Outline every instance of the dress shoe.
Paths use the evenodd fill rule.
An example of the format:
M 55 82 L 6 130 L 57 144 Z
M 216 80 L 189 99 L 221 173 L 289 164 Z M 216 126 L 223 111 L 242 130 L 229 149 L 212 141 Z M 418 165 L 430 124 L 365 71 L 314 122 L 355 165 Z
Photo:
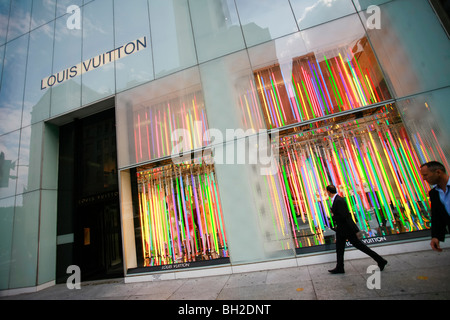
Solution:
M 388 262 L 387 261 L 383 259 L 381 262 L 378 262 L 378 265 L 380 269 L 380 271 L 383 271 Z
M 343 268 L 334 268 L 336 269 L 328 270 L 331 274 L 344 274 L 345 272 Z

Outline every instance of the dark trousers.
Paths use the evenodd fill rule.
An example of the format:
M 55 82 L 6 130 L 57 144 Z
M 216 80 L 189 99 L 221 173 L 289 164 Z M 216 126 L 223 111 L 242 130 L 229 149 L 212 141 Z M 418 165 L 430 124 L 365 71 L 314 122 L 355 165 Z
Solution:
M 351 244 L 356 248 L 368 255 L 372 258 L 378 263 L 382 262 L 384 259 L 379 255 L 368 247 L 361 241 L 357 237 L 355 233 L 351 233 L 349 234 L 336 232 L 336 244 L 337 264 L 337 268 L 344 268 L 344 254 L 347 238 Z

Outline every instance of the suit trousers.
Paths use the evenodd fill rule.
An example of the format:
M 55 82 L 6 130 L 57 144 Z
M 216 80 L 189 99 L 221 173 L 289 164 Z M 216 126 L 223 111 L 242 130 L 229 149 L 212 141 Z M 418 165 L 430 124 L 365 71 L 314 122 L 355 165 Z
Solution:
M 384 259 L 379 255 L 368 247 L 362 241 L 358 239 L 356 233 L 350 233 L 336 232 L 336 244 L 337 264 L 337 268 L 344 268 L 344 253 L 347 239 L 354 247 L 358 249 L 372 258 L 378 263 L 382 262 Z

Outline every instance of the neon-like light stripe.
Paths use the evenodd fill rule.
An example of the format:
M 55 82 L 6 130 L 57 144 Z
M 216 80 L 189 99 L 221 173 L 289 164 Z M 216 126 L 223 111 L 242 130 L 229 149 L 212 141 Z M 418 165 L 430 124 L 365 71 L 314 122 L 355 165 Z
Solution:
M 265 92 L 264 87 L 261 82 L 262 81 L 262 77 L 257 76 L 258 81 L 261 89 L 261 94 L 263 98 L 264 106 L 266 111 L 267 117 L 266 119 L 269 121 L 270 128 L 274 127 L 273 126 L 272 119 L 269 112 L 267 103 L 266 98 L 267 98 Z

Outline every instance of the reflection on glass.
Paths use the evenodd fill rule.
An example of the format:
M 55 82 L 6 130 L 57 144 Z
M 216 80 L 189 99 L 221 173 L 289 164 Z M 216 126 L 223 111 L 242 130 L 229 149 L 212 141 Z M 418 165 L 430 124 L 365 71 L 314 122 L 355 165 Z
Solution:
M 174 153 L 178 153 L 199 148 L 205 145 L 204 137 L 206 137 L 207 124 L 205 114 L 202 91 L 198 90 L 181 96 L 175 96 L 165 99 L 159 103 L 152 103 L 149 100 L 149 105 L 134 111 L 134 129 L 136 159 L 140 162 L 147 160 L 168 156 Z M 180 130 L 180 132 L 186 132 L 187 136 L 182 136 L 181 142 L 171 140 L 175 130 Z
M 23 0 L 19 1 L 11 1 L 10 17 L 9 22 L 8 28 L 7 41 L 10 41 L 19 36 L 24 34 L 29 31 L 32 5 L 32 0 Z
M 431 161 L 439 161 L 445 166 L 448 172 L 450 172 L 450 166 L 448 160 L 450 157 L 450 136 L 447 124 L 449 120 L 449 114 L 446 110 L 450 96 L 450 89 L 442 89 L 423 95 L 416 96 L 412 98 L 398 102 L 399 108 L 405 121 L 408 125 L 408 130 L 411 136 L 412 142 L 417 152 L 421 164 Z
M 294 12 L 297 20 L 298 25 L 301 30 L 312 27 L 319 24 L 330 21 L 355 12 L 355 10 L 351 0 L 290 0 Z
M 154 57 L 154 64 L 156 79 L 167 74 L 195 65 L 197 61 L 188 4 L 187 0 L 168 0 L 164 1 L 154 0 L 149 1 L 153 51 Z
M 0 46 L 0 75 L 2 74 L 3 70 L 4 55 L 5 53 L 6 45 L 2 46 Z M 1 89 L 2 80 L 0 76 L 0 78 L 0 91 Z
M 82 25 L 83 39 L 82 62 L 91 63 L 94 70 L 85 73 L 81 76 L 82 80 L 82 105 L 84 105 L 111 95 L 115 93 L 115 70 L 113 63 L 104 64 L 99 67 L 100 61 L 105 61 L 104 54 L 114 49 L 114 34 L 112 20 L 113 22 L 113 6 L 111 0 L 96 0 L 85 5 L 82 9 L 82 13 L 83 21 Z
M 42 126 L 40 123 L 35 125 L 22 128 L 20 140 L 20 150 L 17 165 L 18 169 L 17 173 L 18 177 L 17 184 L 17 194 L 25 193 L 26 192 L 39 189 L 40 178 L 42 137 L 41 132 Z M 30 157 L 32 158 L 30 162 Z
M 8 81 L 3 80 L 0 90 L 0 113 L 2 117 L 0 121 L 0 135 L 20 128 L 21 122 L 23 102 L 24 89 L 28 43 L 28 34 L 7 43 L 6 48 L 4 61 L 2 78 Z
M 208 127 L 200 78 L 197 67 L 149 83 L 118 95 L 117 104 L 117 116 L 118 150 L 130 150 L 126 152 L 119 152 L 119 167 L 165 157 L 206 146 L 209 142 L 209 138 L 207 134 Z
M 17 168 L 19 153 L 19 148 L 18 150 L 20 135 L 20 131 L 16 131 L 11 133 L 3 135 L 0 135 L 0 167 L 1 171 L 0 182 L 0 198 L 3 198 L 15 195 L 17 180 Z
M 10 8 L 10 0 L 5 0 L 7 1 L 1 1 L 0 4 L 0 45 L 4 44 L 6 41 L 8 25 L 9 16 Z
M 58 73 L 62 74 L 65 70 L 77 65 L 82 62 L 81 52 L 82 44 L 81 40 L 83 31 L 75 29 L 68 29 L 66 23 L 68 16 L 63 16 L 63 17 L 56 19 L 55 28 L 54 54 L 53 63 L 53 73 Z M 79 107 L 81 103 L 81 76 L 70 78 L 70 79 L 59 84 L 54 85 L 51 89 L 51 117 Z
M 83 2 L 87 2 L 88 1 L 80 0 L 57 0 L 56 16 L 57 18 L 66 14 L 67 12 L 68 7 L 75 5 L 79 7 L 83 6 Z M 67 15 L 66 19 L 66 21 L 68 17 Z
M 36 191 L 23 194 L 16 197 L 15 208 L 12 246 L 11 253 L 10 288 L 20 288 L 36 286 L 36 280 L 38 253 L 38 239 L 39 225 L 40 192 Z
M 276 128 L 325 116 L 343 111 L 354 109 L 387 100 L 390 96 L 382 74 L 377 64 L 374 54 L 366 37 L 348 39 L 346 35 L 338 45 L 324 47 L 319 43 L 312 43 L 312 34 L 316 34 L 317 30 L 312 29 L 311 34 L 306 34 L 306 53 L 296 56 L 296 51 L 292 52 L 289 60 L 289 49 L 280 51 L 279 55 L 283 55 L 279 62 L 270 60 L 265 64 L 269 67 L 262 67 L 254 71 L 255 81 L 258 86 L 258 94 L 262 107 L 268 128 Z M 332 24 L 326 28 L 332 28 Z
M 228 257 L 228 252 L 219 194 L 213 165 L 187 163 L 182 165 L 168 165 L 155 168 L 139 168 L 137 174 L 138 182 L 140 235 L 135 238 L 142 241 L 136 245 L 142 248 L 143 267 L 209 260 Z
M 3 199 L 0 200 L 0 260 L 3 264 L 0 264 L 0 290 L 4 290 L 9 289 L 9 284 L 10 264 L 11 260 L 12 238 L 14 215 L 14 209 L 15 197 Z
M 297 25 L 288 0 L 236 0 L 236 3 L 246 43 L 248 47 L 298 31 Z
M 307 247 L 326 243 L 330 228 L 335 226 L 330 214 L 330 204 L 325 192 L 326 185 L 332 184 L 336 186 L 341 196 L 345 197 L 353 217 L 361 231 L 365 232 L 365 237 L 374 237 L 430 229 L 429 203 L 426 198 L 430 187 L 422 181 L 419 171 L 420 165 L 419 154 L 415 151 L 414 141 L 409 138 L 398 113 L 392 104 L 370 111 L 358 116 L 352 115 L 347 117 L 326 122 L 319 122 L 314 129 L 300 133 L 295 130 L 280 140 L 280 157 L 278 177 L 271 177 L 282 182 L 281 192 L 273 191 L 272 205 L 285 205 L 289 213 L 289 222 L 295 235 L 295 241 L 297 248 Z
M 53 47 L 54 24 L 50 23 L 30 32 L 30 39 L 27 69 L 27 74 L 25 88 L 24 106 L 22 126 L 26 126 L 48 118 L 50 107 L 50 97 L 51 93 L 50 89 L 46 90 L 42 90 L 41 81 L 52 73 L 52 52 L 46 49 Z
M 115 45 L 116 48 L 138 39 L 145 37 L 147 47 L 143 50 L 139 52 L 116 61 L 116 80 L 117 92 L 121 91 L 148 81 L 153 80 L 153 67 L 151 51 L 151 47 L 154 40 L 150 36 L 149 16 L 148 11 L 148 5 L 146 0 L 142 0 L 134 1 L 132 6 L 129 1 L 121 0 L 119 1 L 115 0 L 114 5 Z
M 244 50 L 238 53 L 230 55 L 205 63 L 200 66 L 201 75 L 205 96 L 205 102 L 207 106 L 210 126 L 221 131 L 224 137 L 227 129 L 238 129 L 249 130 L 248 133 L 255 133 L 261 129 L 266 129 L 264 119 L 257 96 L 256 87 L 247 54 Z
M 223 55 L 243 49 L 245 47 L 241 29 L 235 6 L 234 1 L 230 0 L 190 0 L 189 3 L 198 57 L 200 63 Z
M 393 1 L 394 0 L 353 0 L 351 1 L 355 4 L 354 5 L 358 11 L 365 10 L 369 7 L 374 5 L 377 6 L 382 4 L 385 3 Z
M 436 15 L 428 1 L 412 0 L 408 2 L 398 1 L 391 1 L 380 6 L 381 29 L 372 28 L 366 31 L 379 61 L 391 85 L 393 95 L 397 97 L 403 97 L 440 88 L 450 86 L 450 60 L 448 56 L 450 49 L 450 42 Z M 367 25 L 366 21 L 371 17 L 370 13 L 362 11 L 360 15 L 364 25 Z
M 32 14 L 31 19 L 31 30 L 35 29 L 35 28 L 47 23 L 48 22 L 55 19 L 56 5 L 57 0 L 33 0 Z

